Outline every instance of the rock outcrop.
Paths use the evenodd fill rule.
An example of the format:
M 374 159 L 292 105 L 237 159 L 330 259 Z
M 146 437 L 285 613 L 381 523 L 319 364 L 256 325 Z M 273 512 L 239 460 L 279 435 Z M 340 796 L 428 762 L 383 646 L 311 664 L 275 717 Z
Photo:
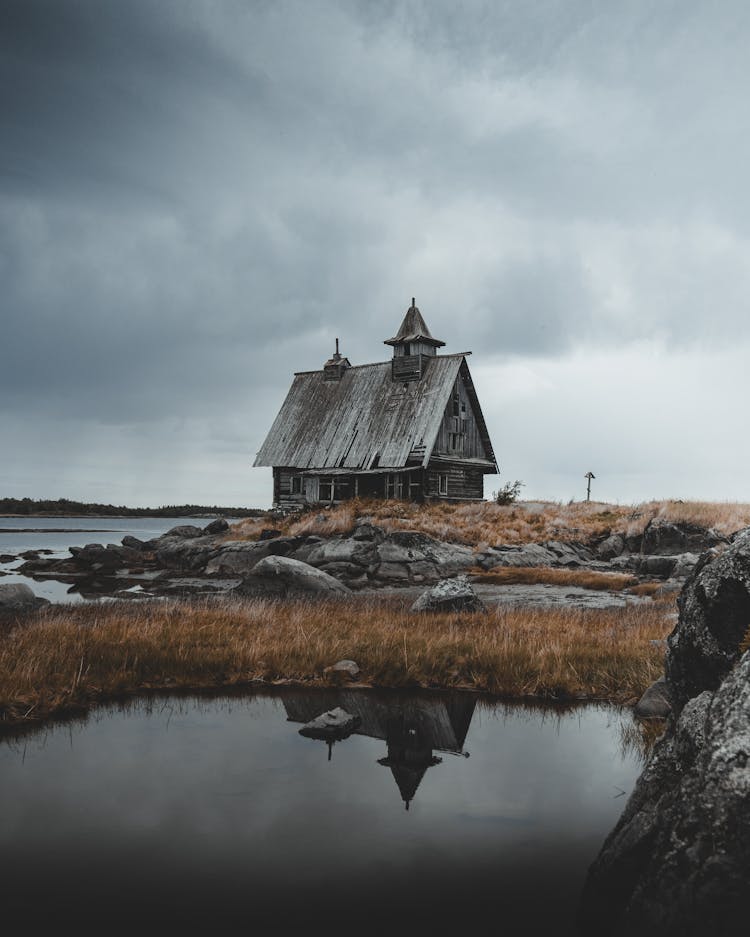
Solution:
M 614 935 L 618 937 L 738 937 L 747 933 L 747 900 L 750 893 L 750 651 L 741 656 L 750 624 L 750 528 L 737 534 L 722 555 L 704 554 L 679 598 L 679 622 L 667 641 L 667 692 L 675 711 L 665 733 L 655 746 L 623 814 L 590 870 L 581 905 L 580 922 L 584 935 Z
M 717 557 L 705 553 L 678 599 L 679 621 L 669 638 L 666 659 L 666 674 L 675 704 L 679 708 L 689 699 L 706 689 L 715 690 L 740 656 L 739 646 L 750 627 L 750 528 L 738 533 L 731 544 Z
M 588 877 L 581 921 L 585 934 L 624 937 L 743 937 L 747 932 L 747 902 L 750 886 L 750 652 L 714 694 L 707 690 L 686 703 L 675 726 L 657 744 L 620 821 L 608 838 Z
M 641 544 L 641 553 L 648 555 L 674 555 L 690 552 L 700 553 L 714 546 L 727 542 L 727 538 L 712 529 L 707 529 L 701 526 L 685 522 L 672 523 L 658 517 L 651 519 L 644 529 Z

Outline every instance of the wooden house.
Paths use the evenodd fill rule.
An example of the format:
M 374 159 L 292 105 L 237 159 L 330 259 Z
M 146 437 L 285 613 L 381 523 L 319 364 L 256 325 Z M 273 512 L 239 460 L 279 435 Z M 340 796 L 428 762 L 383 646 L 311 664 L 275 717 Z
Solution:
M 354 497 L 383 497 L 416 500 L 482 500 L 484 475 L 499 471 L 467 362 L 468 353 L 437 354 L 445 343 L 433 337 L 413 300 L 396 335 L 383 342 L 393 348 L 392 360 L 355 366 L 337 350 L 320 370 L 296 373 L 291 388 L 253 464 L 273 467 L 273 505 L 290 507 L 310 503 L 335 503 Z

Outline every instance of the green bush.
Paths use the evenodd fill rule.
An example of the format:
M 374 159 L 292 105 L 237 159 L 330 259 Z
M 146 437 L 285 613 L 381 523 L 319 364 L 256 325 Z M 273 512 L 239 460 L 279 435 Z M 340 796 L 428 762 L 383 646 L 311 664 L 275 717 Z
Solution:
M 508 482 L 498 491 L 493 493 L 493 498 L 497 504 L 506 505 L 516 502 L 520 494 L 520 489 L 526 484 L 519 480 Z

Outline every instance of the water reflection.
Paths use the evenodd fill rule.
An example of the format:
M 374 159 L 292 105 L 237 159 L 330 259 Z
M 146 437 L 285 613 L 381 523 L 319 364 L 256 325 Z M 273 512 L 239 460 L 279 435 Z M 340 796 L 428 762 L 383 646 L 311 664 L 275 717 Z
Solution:
M 565 710 L 496 705 L 467 694 L 376 692 L 342 688 L 325 692 L 287 689 L 271 694 L 192 698 L 157 697 L 93 711 L 86 719 L 46 727 L 42 732 L 0 745 L 0 853 L 13 858 L 4 868 L 4 912 L 41 917 L 54 926 L 79 921 L 83 908 L 90 920 L 110 921 L 113 907 L 134 927 L 205 927 L 210 933 L 248 925 L 292 935 L 331 916 L 362 933 L 466 933 L 489 918 L 513 934 L 567 933 L 587 868 L 622 809 L 621 791 L 630 790 L 639 767 L 619 746 L 623 714 L 614 708 L 591 706 Z M 336 746 L 329 764 L 325 744 L 299 736 L 299 727 L 337 705 L 360 718 L 356 732 Z M 43 881 L 45 904 L 36 901 Z
M 423 696 L 396 694 L 384 697 L 362 692 L 342 689 L 337 691 L 309 691 L 291 692 L 284 695 L 283 702 L 289 722 L 308 723 L 327 710 L 340 708 L 358 719 L 358 723 L 353 734 L 386 741 L 387 755 L 376 760 L 378 764 L 390 769 L 407 811 L 428 768 L 440 764 L 443 760 L 435 755 L 435 751 L 468 757 L 464 745 L 477 703 L 477 696 L 466 694 Z M 330 758 L 334 741 L 326 741 Z

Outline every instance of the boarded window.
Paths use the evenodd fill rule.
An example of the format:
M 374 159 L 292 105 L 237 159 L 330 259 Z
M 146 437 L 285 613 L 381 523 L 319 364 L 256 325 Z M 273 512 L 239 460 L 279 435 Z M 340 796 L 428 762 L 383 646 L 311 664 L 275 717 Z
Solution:
M 449 436 L 449 451 L 457 453 L 463 453 L 464 449 L 464 435 L 460 433 L 451 433 Z
M 448 495 L 448 476 L 442 474 L 438 476 L 438 491 L 440 495 Z
M 298 475 L 293 475 L 291 479 L 291 494 L 302 494 L 302 476 Z

